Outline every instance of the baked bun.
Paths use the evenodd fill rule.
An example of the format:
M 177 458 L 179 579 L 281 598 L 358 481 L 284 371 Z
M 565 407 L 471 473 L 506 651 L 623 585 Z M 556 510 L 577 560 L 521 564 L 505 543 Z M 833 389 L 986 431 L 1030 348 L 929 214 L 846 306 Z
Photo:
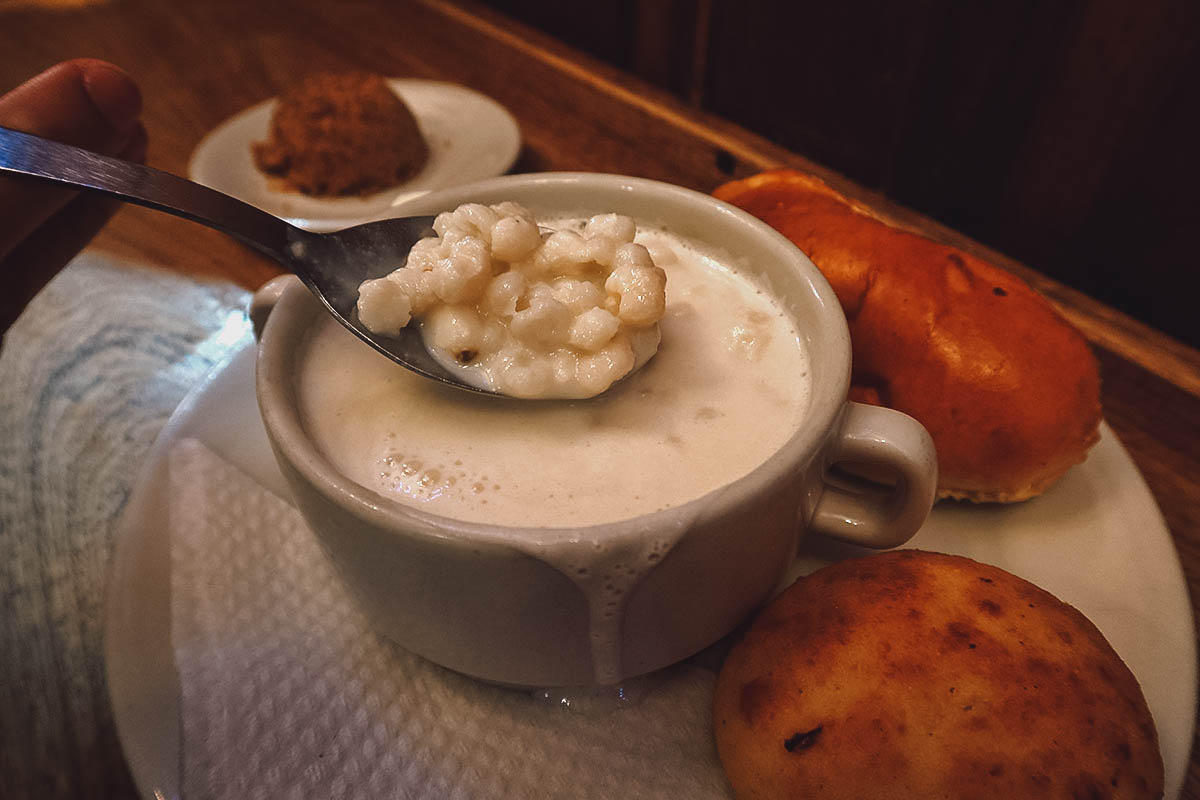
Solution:
M 903 549 L 835 564 L 798 581 L 763 610 L 723 664 L 716 686 L 713 719 L 718 752 L 737 798 L 856 798 L 999 798 L 1161 798 L 1165 780 L 1154 725 L 1136 679 L 1098 630 L 1081 613 L 1023 579 L 965 558 Z
M 1084 338 L 1040 295 L 1014 275 L 962 251 L 886 224 L 818 179 L 795 171 L 772 171 L 721 186 L 713 195 L 753 213 L 784 234 L 808 255 L 832 285 L 848 318 L 853 346 L 852 399 L 889 406 L 917 418 L 932 434 L 939 461 L 939 496 L 985 502 L 1013 502 L 1039 494 L 1084 457 L 1097 438 L 1101 414 L 1099 365 Z

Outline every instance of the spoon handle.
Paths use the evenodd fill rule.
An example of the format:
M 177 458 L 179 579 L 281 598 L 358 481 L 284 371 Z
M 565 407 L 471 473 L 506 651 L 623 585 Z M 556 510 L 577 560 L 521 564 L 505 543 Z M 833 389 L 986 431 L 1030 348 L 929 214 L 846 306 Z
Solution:
M 0 172 L 31 177 L 80 189 L 101 192 L 122 200 L 186 218 L 228 234 L 286 266 L 292 266 L 292 259 L 287 249 L 289 243 L 303 236 L 301 231 L 278 218 L 239 200 L 183 178 L 143 165 L 105 156 L 29 134 L 0 127 Z

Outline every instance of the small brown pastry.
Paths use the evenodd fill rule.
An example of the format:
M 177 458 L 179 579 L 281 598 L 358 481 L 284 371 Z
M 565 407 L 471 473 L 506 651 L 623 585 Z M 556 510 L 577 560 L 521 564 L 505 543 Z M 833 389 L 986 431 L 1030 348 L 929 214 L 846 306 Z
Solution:
M 290 187 L 306 194 L 321 196 L 341 196 L 365 194 L 399 184 L 414 175 L 427 159 L 427 147 L 412 112 L 380 76 L 366 73 L 323 73 L 310 76 L 282 95 L 272 116 L 268 141 L 253 144 L 254 163 L 265 173 L 279 177 Z
M 767 606 L 728 656 L 717 680 L 713 717 L 718 754 L 738 798 L 870 799 L 875 798 L 1024 798 L 1160 798 L 1164 789 L 1164 772 L 1154 725 L 1137 681 L 1100 632 L 1080 612 L 1021 578 L 965 558 L 903 549 L 835 564 L 798 581 Z
M 889 406 L 915 417 L 931 432 L 939 460 L 939 496 L 983 502 L 1018 502 L 1043 492 L 1074 464 L 1080 463 L 1097 440 L 1101 417 L 1099 365 L 1085 340 L 1044 298 L 1016 276 L 960 250 L 884 223 L 813 176 L 785 170 L 765 173 L 718 187 L 713 195 L 753 213 L 784 234 L 810 257 L 830 282 L 848 318 L 853 348 L 852 399 Z

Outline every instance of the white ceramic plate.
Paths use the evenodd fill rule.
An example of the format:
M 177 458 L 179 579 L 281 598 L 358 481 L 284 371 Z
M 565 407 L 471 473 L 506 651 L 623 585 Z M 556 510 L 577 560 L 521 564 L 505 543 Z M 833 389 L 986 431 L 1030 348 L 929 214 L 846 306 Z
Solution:
M 1179 797 L 1192 740 L 1197 690 L 1196 649 L 1191 610 L 1182 569 L 1165 523 L 1140 473 L 1110 429 L 1104 425 L 1102 439 L 1082 466 L 1075 468 L 1047 494 L 1026 503 L 1006 507 L 938 506 L 910 546 L 965 555 L 1003 568 L 1035 582 L 1083 611 L 1103 632 L 1140 681 L 1158 729 L 1166 771 L 1166 798 Z M 178 797 L 180 785 L 180 691 L 170 641 L 170 597 L 166 459 L 172 445 L 181 438 L 194 437 L 268 488 L 286 498 L 287 490 L 271 456 L 254 397 L 254 348 L 248 340 L 181 404 L 151 450 L 120 523 L 107 609 L 105 646 L 109 685 L 118 732 L 133 775 L 145 799 Z M 848 548 L 814 540 L 796 563 L 793 578 L 850 553 Z
M 282 189 L 278 181 L 261 173 L 252 162 L 251 143 L 265 140 L 276 100 L 267 100 L 235 115 L 210 132 L 195 149 L 187 171 L 192 180 L 238 198 L 298 226 L 316 231 L 337 230 L 360 222 L 387 216 L 390 208 L 425 192 L 503 174 L 514 164 L 522 145 L 517 122 L 505 108 L 485 95 L 457 84 L 409 79 L 389 79 L 389 84 L 411 109 L 429 146 L 429 159 L 420 172 L 405 183 L 364 197 L 317 198 Z

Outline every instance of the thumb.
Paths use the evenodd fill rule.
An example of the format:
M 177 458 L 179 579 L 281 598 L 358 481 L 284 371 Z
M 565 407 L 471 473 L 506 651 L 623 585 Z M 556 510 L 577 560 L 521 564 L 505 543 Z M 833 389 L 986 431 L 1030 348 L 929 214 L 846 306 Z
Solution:
M 139 120 L 142 102 L 140 91 L 132 79 L 116 66 L 97 59 L 77 59 L 56 65 L 0 97 L 0 125 L 110 155 L 120 152 L 139 136 L 144 136 Z M 0 177 L 0 218 L 6 222 L 0 230 L 0 259 L 74 197 L 75 192 L 24 179 Z

